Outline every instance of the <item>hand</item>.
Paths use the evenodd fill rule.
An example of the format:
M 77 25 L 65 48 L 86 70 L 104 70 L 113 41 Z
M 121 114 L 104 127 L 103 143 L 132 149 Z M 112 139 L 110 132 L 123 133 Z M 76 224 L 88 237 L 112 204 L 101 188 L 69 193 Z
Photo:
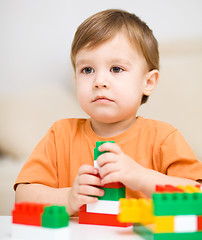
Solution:
M 120 182 L 122 183 L 129 188 L 135 190 L 139 190 L 141 187 L 141 177 L 143 177 L 145 173 L 145 168 L 136 162 L 130 157 L 124 153 L 123 153 L 121 149 L 117 144 L 108 142 L 103 144 L 98 148 L 100 152 L 107 151 L 109 152 L 105 153 L 104 153 L 98 157 L 97 162 L 100 167 L 100 171 L 99 171 L 101 179 L 101 184 L 103 185 L 109 183 L 116 182 Z
M 72 212 L 78 212 L 81 206 L 85 204 L 97 202 L 98 198 L 92 196 L 103 196 L 105 191 L 95 186 L 99 186 L 101 185 L 101 181 L 99 177 L 95 175 L 97 175 L 99 171 L 92 166 L 88 165 L 82 165 L 79 170 L 79 172 L 70 191 L 69 197 L 68 200 L 68 206 L 71 208 Z

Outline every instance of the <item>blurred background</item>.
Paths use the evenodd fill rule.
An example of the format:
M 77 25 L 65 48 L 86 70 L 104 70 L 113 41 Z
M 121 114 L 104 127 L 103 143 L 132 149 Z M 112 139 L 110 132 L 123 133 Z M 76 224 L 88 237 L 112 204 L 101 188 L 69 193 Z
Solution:
M 62 118 L 73 117 L 87 117 L 80 108 L 76 99 L 74 83 L 74 74 L 70 59 L 70 51 L 72 39 L 79 24 L 88 17 L 96 12 L 110 8 L 117 8 L 126 10 L 134 13 L 147 23 L 154 33 L 159 43 L 160 53 L 160 81 L 155 93 L 150 98 L 148 102 L 140 108 L 139 114 L 146 118 L 152 118 L 170 123 L 180 130 L 193 149 L 198 158 L 202 161 L 202 73 L 202 1 L 198 0 L 150 0 L 103 0 L 98 2 L 93 0 L 77 1 L 59 0 L 0 0 L 0 114 L 0 215 L 10 215 L 14 200 L 13 184 L 23 164 L 35 146 L 54 122 Z

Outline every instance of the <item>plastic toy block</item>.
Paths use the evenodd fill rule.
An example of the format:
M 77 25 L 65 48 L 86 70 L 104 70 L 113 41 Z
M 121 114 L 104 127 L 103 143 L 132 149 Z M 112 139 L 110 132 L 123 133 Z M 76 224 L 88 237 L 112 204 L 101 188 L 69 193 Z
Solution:
M 167 193 L 182 192 L 192 193 L 197 192 L 201 192 L 200 185 L 193 186 L 191 185 L 184 186 L 180 185 L 179 186 L 167 185 L 156 185 L 156 187 L 155 191 L 158 192 L 166 193 L 167 191 Z
M 112 226 L 124 226 L 128 224 L 123 224 L 118 222 L 117 217 L 119 210 L 119 199 L 121 198 L 125 198 L 126 195 L 125 190 L 125 186 L 122 184 L 118 182 L 119 183 L 110 183 L 105 185 L 101 187 L 100 188 L 104 190 L 104 196 L 100 197 L 98 197 L 98 202 L 85 205 L 80 208 L 79 215 L 79 223 L 90 224 Z M 99 171 L 100 167 L 97 162 L 97 158 L 102 154 L 107 152 L 106 151 L 102 152 L 98 151 L 99 146 L 100 146 L 106 142 L 110 142 L 114 143 L 114 141 L 98 141 L 97 143 L 96 141 L 96 146 L 94 149 L 94 167 L 96 167 Z M 96 177 L 100 177 L 99 172 Z
M 196 186 L 190 186 L 192 185 L 184 186 L 180 186 L 182 185 L 178 186 L 177 187 L 185 192 L 189 193 L 200 192 L 201 192 L 200 188 L 199 188 Z
M 47 206 L 47 205 L 35 203 L 15 203 L 14 209 L 12 212 L 12 222 L 16 224 L 23 224 L 28 225 L 41 226 L 42 224 L 41 220 L 42 214 L 44 210 L 44 207 Z
M 117 219 L 117 215 L 107 214 L 87 213 L 89 212 L 79 212 L 79 223 L 82 224 L 102 225 L 107 226 L 127 227 L 133 225 L 130 223 L 120 223 Z
M 182 216 L 178 215 L 180 216 L 175 216 L 174 219 L 174 232 L 182 232 L 180 233 L 187 232 L 197 232 L 197 216 L 193 215 L 180 215 Z
M 96 213 L 109 214 L 115 214 L 117 215 L 119 211 L 119 201 L 112 201 L 98 200 L 98 202 L 89 204 L 87 204 L 86 208 L 86 212 Z
M 157 233 L 170 233 L 174 232 L 174 216 L 156 216 L 158 217 L 154 217 L 154 232 Z
M 11 227 L 11 240 L 36 240 L 36 239 L 40 240 L 42 239 L 47 240 L 45 239 L 52 240 L 66 240 L 71 239 L 70 236 L 70 229 L 67 227 L 54 229 L 50 228 L 45 228 L 38 226 L 34 226 L 17 224 L 13 224 Z
M 159 216 L 184 215 L 190 215 L 188 214 L 195 215 L 202 215 L 202 193 L 196 193 L 198 192 L 194 193 L 161 193 L 154 193 L 152 197 L 153 198 L 154 210 L 154 214 L 155 216 Z
M 81 213 L 82 212 L 86 212 L 86 204 L 82 206 L 80 208 Z
M 202 216 L 198 216 L 197 223 L 197 227 L 198 231 L 202 231 Z
M 97 159 L 101 154 L 106 153 L 106 151 L 102 152 L 101 153 L 98 149 L 98 147 L 107 142 L 116 143 L 113 141 L 97 141 L 96 143 L 96 147 L 94 149 L 94 160 L 98 160 Z
M 156 187 L 155 191 L 158 192 L 165 192 L 163 193 L 167 192 L 169 193 L 180 192 L 184 192 L 184 190 L 180 189 L 179 188 L 172 185 L 156 185 Z
M 150 226 L 146 226 L 139 224 L 134 224 L 133 231 L 140 235 L 143 239 L 148 240 L 197 240 L 202 239 L 202 232 L 195 232 L 189 233 L 191 232 L 185 233 L 153 233 L 152 228 L 152 226 L 150 229 Z
M 95 168 L 99 169 L 97 170 L 100 171 L 100 167 L 97 162 L 98 161 L 94 160 L 94 168 Z M 98 177 L 100 177 L 99 174 Z
M 107 142 L 115 143 L 115 141 L 96 141 L 96 148 L 97 148 L 103 144 Z
M 194 186 L 198 188 L 199 188 L 202 193 L 202 185 L 201 184 L 197 184 L 197 185 Z
M 202 232 L 182 233 L 154 233 L 147 227 L 140 224 L 135 224 L 133 228 L 133 231 L 138 234 L 144 239 L 147 240 L 197 240 L 202 239 Z
M 116 183 L 109 183 L 102 186 L 104 188 L 121 188 L 125 187 L 122 183 L 118 182 L 114 182 Z
M 148 224 L 153 223 L 154 219 L 154 217 L 152 211 L 152 200 L 150 199 L 120 199 L 120 204 L 119 209 L 118 220 L 121 222 L 128 222 L 135 223 Z
M 166 233 L 154 234 L 153 240 L 198 240 L 202 239 L 202 232 L 194 232 L 192 233 Z
M 133 223 L 133 231 L 141 236 L 143 239 L 148 240 L 154 240 L 154 235 L 152 230 L 147 227 L 146 227 L 143 225 L 135 223 L 134 225 Z
M 100 200 L 106 200 L 115 201 L 119 201 L 120 198 L 125 198 L 126 194 L 125 193 L 125 187 L 123 188 L 102 188 L 104 191 L 104 195 L 100 197 L 97 198 Z
M 42 216 L 42 225 L 43 227 L 52 228 L 59 228 L 68 226 L 69 222 L 69 215 L 66 211 L 66 208 L 63 206 L 48 206 L 50 207 L 45 207 L 44 212 L 44 213 Z

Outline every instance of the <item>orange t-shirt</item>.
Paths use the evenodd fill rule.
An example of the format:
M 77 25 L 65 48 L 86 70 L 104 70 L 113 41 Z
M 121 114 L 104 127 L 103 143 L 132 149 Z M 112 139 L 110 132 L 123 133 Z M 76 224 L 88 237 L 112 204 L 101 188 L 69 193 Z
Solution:
M 56 122 L 48 131 L 44 138 L 40 141 L 23 167 L 15 183 L 14 188 L 20 183 L 37 183 L 56 188 L 71 187 L 81 165 L 86 164 L 93 165 L 93 153 L 96 141 L 106 141 L 113 140 L 121 147 L 122 151 L 128 155 L 141 165 L 147 168 L 152 169 L 167 175 L 191 179 L 194 180 L 202 179 L 202 163 L 198 161 L 196 156 L 179 131 L 169 124 L 154 120 L 138 117 L 135 123 L 128 129 L 124 132 L 116 136 L 109 138 L 104 138 L 99 136 L 92 130 L 91 126 L 90 119 L 64 119 Z M 142 193 L 126 189 L 127 197 L 140 197 Z

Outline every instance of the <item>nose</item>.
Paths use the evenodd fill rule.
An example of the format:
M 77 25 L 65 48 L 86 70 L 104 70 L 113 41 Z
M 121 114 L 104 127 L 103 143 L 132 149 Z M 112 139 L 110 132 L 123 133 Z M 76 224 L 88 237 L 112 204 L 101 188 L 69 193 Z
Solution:
M 100 74 L 98 76 L 98 73 L 95 77 L 94 84 L 94 88 L 109 88 L 109 81 L 105 78 L 107 77 Z

